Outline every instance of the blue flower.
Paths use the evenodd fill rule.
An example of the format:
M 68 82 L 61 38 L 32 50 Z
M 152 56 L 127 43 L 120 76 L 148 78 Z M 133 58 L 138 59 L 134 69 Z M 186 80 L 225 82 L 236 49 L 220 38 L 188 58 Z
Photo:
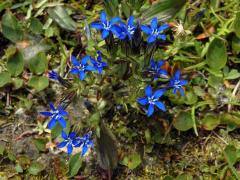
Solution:
M 91 61 L 95 69 L 99 71 L 97 72 L 100 74 L 102 74 L 103 68 L 106 67 L 107 67 L 107 63 L 102 61 L 101 52 L 99 51 L 97 52 L 98 56 L 97 54 L 97 60 L 96 60 L 92 58 L 91 57 Z
M 163 95 L 165 91 L 164 89 L 160 89 L 156 91 L 155 92 L 153 95 L 152 90 L 152 89 L 150 85 L 147 85 L 145 91 L 146 96 L 142 98 L 140 98 L 137 100 L 139 104 L 143 105 L 146 106 L 144 105 L 149 105 L 148 108 L 147 116 L 150 117 L 154 112 L 154 105 L 156 105 L 160 110 L 165 111 L 166 111 L 165 105 L 161 102 L 158 99 Z
M 165 64 L 165 61 L 162 60 L 158 61 L 154 61 L 152 58 L 150 61 L 150 68 L 148 69 L 150 73 L 154 76 L 154 80 L 155 80 L 160 77 L 163 78 L 168 78 L 168 76 L 167 71 L 166 71 L 160 68 Z
M 58 148 L 62 148 L 66 146 L 67 146 L 67 151 L 69 156 L 72 153 L 73 149 L 73 147 L 77 147 L 75 146 L 79 143 L 76 136 L 76 132 L 72 132 L 68 134 L 70 135 L 67 135 L 63 130 L 61 134 L 61 135 L 63 139 L 63 141 L 57 145 Z
M 66 122 L 64 118 L 64 116 L 66 116 L 69 114 L 65 111 L 64 111 L 63 107 L 59 106 L 56 109 L 52 103 L 50 103 L 50 109 L 53 111 L 49 112 L 41 112 L 39 113 L 43 115 L 44 116 L 51 117 L 51 119 L 48 124 L 48 128 L 51 129 L 55 126 L 57 122 L 64 128 L 66 128 Z
M 87 65 L 88 60 L 90 60 L 90 56 L 84 56 L 81 61 L 80 63 L 76 58 L 77 57 L 72 56 L 71 59 L 71 61 L 74 66 L 70 71 L 71 74 L 78 74 L 80 79 L 80 80 L 84 80 L 86 77 L 85 71 L 95 71 L 95 68 L 91 66 Z
M 187 84 L 189 82 L 186 80 L 180 80 L 180 70 L 178 70 L 175 74 L 173 78 L 170 79 L 170 87 L 174 88 L 173 91 L 173 92 L 175 95 L 177 91 L 179 91 L 182 97 L 183 95 L 184 97 L 184 91 L 182 87 L 183 86 Z
M 48 73 L 50 79 L 55 80 L 59 80 L 59 76 L 60 77 L 57 72 L 56 72 L 53 70 Z
M 112 18 L 111 20 L 107 20 L 107 17 L 105 12 L 103 10 L 100 14 L 100 22 L 98 23 L 91 23 L 91 28 L 96 28 L 94 29 L 101 30 L 102 32 L 102 39 L 104 39 L 109 36 L 110 32 L 115 33 L 117 33 L 118 26 L 114 25 L 121 20 L 120 19 L 119 17 Z
M 135 32 L 137 27 L 136 26 L 134 23 L 134 17 L 132 16 L 130 16 L 128 20 L 128 23 L 126 24 L 122 22 L 120 22 L 120 27 L 122 32 L 120 34 L 119 39 L 125 39 L 127 36 L 129 40 L 131 40 Z
M 158 27 L 158 22 L 156 17 L 154 18 L 153 18 L 151 22 L 150 27 L 143 25 L 141 25 L 141 29 L 145 34 L 149 35 L 148 39 L 148 43 L 152 43 L 156 41 L 158 39 L 166 40 L 166 35 L 162 34 L 161 33 L 165 30 L 169 28 L 169 25 L 167 24 L 163 24 L 162 26 Z
M 74 147 L 82 147 L 81 157 L 82 155 L 82 157 L 85 156 L 89 149 L 90 148 L 94 147 L 93 146 L 93 141 L 91 139 L 92 132 L 90 130 L 90 132 L 86 134 L 82 137 L 77 138 L 77 140 L 80 142 Z

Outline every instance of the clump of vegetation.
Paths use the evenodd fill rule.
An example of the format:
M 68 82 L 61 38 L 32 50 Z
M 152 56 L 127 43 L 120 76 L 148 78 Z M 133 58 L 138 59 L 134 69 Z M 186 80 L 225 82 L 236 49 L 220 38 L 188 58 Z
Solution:
M 0 66 L 1 109 L 0 124 L 0 177 L 4 179 L 27 178 L 54 179 L 136 179 L 191 179 L 195 178 L 240 179 L 239 168 L 239 141 L 238 131 L 240 115 L 240 75 L 239 68 L 240 38 L 239 1 L 235 0 L 187 1 L 168 0 L 154 1 L 141 0 L 67 1 L 17 1 L 13 0 L 0 3 L 1 23 L 0 41 L 2 45 L 0 52 L 1 59 Z

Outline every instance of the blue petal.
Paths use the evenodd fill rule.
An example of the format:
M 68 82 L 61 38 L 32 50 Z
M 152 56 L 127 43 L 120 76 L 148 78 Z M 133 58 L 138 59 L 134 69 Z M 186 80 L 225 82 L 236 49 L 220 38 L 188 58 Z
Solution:
M 180 78 L 180 70 L 177 70 L 174 76 L 175 80 L 179 80 Z
M 181 96 L 184 96 L 184 90 L 181 88 L 179 88 L 179 89 Z
M 60 125 L 64 128 L 66 128 L 67 124 L 66 126 L 66 122 L 64 118 L 62 117 L 60 117 L 57 119 Z
M 174 83 L 175 81 L 172 77 L 170 80 L 170 85 L 168 86 L 173 87 L 174 87 Z
M 156 41 L 156 36 L 151 35 L 149 36 L 147 41 L 149 42 L 147 43 L 152 43 Z
M 110 24 L 112 25 L 120 21 L 120 17 L 115 17 L 110 20 Z
M 95 71 L 96 69 L 92 66 L 87 66 L 84 68 L 88 71 Z
M 88 56 L 84 56 L 81 61 L 81 64 L 84 65 L 88 62 L 89 59 L 90 61 L 90 56 L 86 55 Z
M 76 136 L 76 132 L 71 132 L 69 135 L 70 140 L 71 139 L 74 139 Z
M 61 134 L 61 135 L 64 140 L 68 140 L 68 135 L 64 132 L 66 131 L 62 131 Z
M 104 27 L 102 23 L 91 23 L 90 27 L 93 28 L 94 28 L 98 30 L 102 30 Z
M 155 90 L 154 97 L 156 99 L 157 99 L 162 96 L 165 92 L 165 90 L 164 89 L 160 89 L 156 91 Z
M 142 105 L 147 105 L 148 103 L 148 99 L 145 97 L 141 98 L 139 98 L 138 97 L 137 102 Z
M 54 103 L 49 103 L 50 108 L 53 112 L 54 111 L 56 110 L 53 104 Z
M 144 33 L 149 35 L 150 33 L 151 35 L 152 30 L 147 26 L 143 25 L 141 25 L 141 29 Z
M 175 95 L 178 89 L 176 88 L 174 88 L 173 92 Z
M 164 24 L 158 28 L 159 33 L 160 32 L 165 30 L 169 28 L 169 25 L 168 24 Z
M 165 42 L 166 38 L 166 35 L 161 34 L 157 36 L 159 37 L 157 38 L 164 40 Z
M 73 68 L 68 72 L 71 74 L 79 74 L 79 69 L 75 68 Z
M 102 74 L 103 68 L 98 68 L 98 73 L 101 74 Z
M 183 85 L 187 85 L 188 81 L 186 80 L 180 80 L 180 85 L 185 86 Z
M 157 29 L 158 25 L 158 21 L 156 17 L 152 19 L 151 24 L 151 28 L 153 29 Z
M 102 33 L 102 39 L 104 39 L 109 36 L 109 31 L 107 30 L 103 30 Z
M 152 89 L 150 85 L 147 85 L 145 91 L 145 93 L 147 97 L 151 97 L 152 95 Z
M 67 149 L 68 155 L 70 155 L 72 153 L 73 149 L 72 144 L 68 144 Z
M 86 154 L 88 150 L 88 146 L 84 144 L 82 148 L 82 152 L 81 155 L 82 157 L 86 155 L 84 154 Z
M 68 114 L 69 113 L 63 110 L 60 110 L 59 113 L 61 116 L 67 116 Z
M 71 61 L 74 66 L 79 66 L 79 63 L 76 57 L 72 55 L 71 57 Z
M 156 103 L 155 101 L 155 104 L 160 110 L 165 111 L 166 111 L 165 105 L 161 102 L 157 101 Z
M 152 104 L 150 104 L 148 108 L 147 116 L 149 117 L 153 114 L 154 110 L 154 105 Z
M 57 122 L 54 116 L 49 122 L 48 124 L 48 128 L 51 129 L 55 126 Z
M 41 115 L 46 116 L 48 117 L 54 115 L 50 112 L 40 112 Z
M 128 24 L 129 26 L 133 26 L 134 24 L 134 16 L 130 16 L 128 20 Z
M 86 78 L 86 74 L 83 72 L 85 71 L 81 71 L 79 74 L 79 76 L 80 80 L 84 80 Z
M 105 22 L 107 20 L 106 15 L 107 14 L 103 11 L 101 11 L 100 16 L 100 18 L 101 22 Z
M 59 148 L 61 148 L 65 147 L 68 142 L 66 141 L 64 141 L 60 143 L 56 146 Z

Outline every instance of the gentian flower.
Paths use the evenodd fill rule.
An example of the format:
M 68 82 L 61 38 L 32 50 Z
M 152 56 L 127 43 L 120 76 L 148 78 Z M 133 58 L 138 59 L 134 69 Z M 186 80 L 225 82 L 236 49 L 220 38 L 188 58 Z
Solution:
M 86 134 L 82 137 L 76 139 L 80 142 L 74 147 L 82 147 L 81 157 L 82 155 L 82 157 L 85 156 L 89 149 L 90 148 L 94 147 L 93 146 L 93 141 L 91 140 L 91 136 L 92 132 L 90 130 L 90 132 Z
M 143 25 L 141 25 L 141 29 L 145 34 L 149 35 L 147 42 L 149 43 L 153 43 L 154 42 L 158 39 L 166 40 L 166 35 L 162 34 L 161 33 L 165 30 L 169 28 L 169 25 L 167 24 L 163 24 L 162 26 L 158 27 L 158 22 L 156 17 L 154 18 L 153 18 L 151 22 L 150 27 Z
M 54 80 L 58 80 L 60 76 L 59 77 L 58 73 L 53 70 L 48 73 L 50 79 Z
M 183 86 L 187 84 L 189 82 L 186 80 L 180 80 L 180 70 L 178 70 L 175 74 L 173 78 L 170 79 L 170 87 L 174 88 L 173 91 L 173 92 L 175 95 L 177 91 L 179 91 L 182 97 L 183 95 L 184 97 L 184 91 L 182 87 Z
M 134 17 L 132 16 L 130 16 L 128 20 L 128 23 L 126 24 L 122 22 L 120 22 L 120 27 L 122 32 L 120 34 L 119 39 L 125 39 L 127 36 L 129 40 L 131 40 L 135 32 L 137 27 L 136 26 L 134 23 Z
M 92 58 L 91 57 L 91 61 L 95 69 L 99 71 L 97 72 L 100 74 L 102 74 L 103 68 L 107 66 L 107 63 L 102 61 L 101 52 L 99 51 L 97 52 L 98 56 L 97 54 L 97 60 L 96 60 Z
M 155 80 L 160 77 L 164 78 L 168 78 L 168 76 L 167 71 L 164 70 L 160 68 L 164 65 L 165 61 L 162 60 L 158 61 L 154 61 L 152 58 L 150 61 L 150 68 L 148 69 L 150 73 L 152 73 L 154 77 L 154 81 Z
M 77 137 L 76 136 L 76 132 L 72 132 L 68 134 L 70 135 L 67 135 L 63 130 L 61 134 L 61 135 L 63 139 L 63 141 L 57 145 L 58 148 L 62 148 L 66 146 L 67 146 L 67 151 L 69 156 L 72 153 L 73 149 L 74 146 L 75 148 L 78 143 Z
M 70 72 L 72 74 L 78 74 L 80 79 L 80 80 L 84 80 L 86 77 L 85 71 L 95 71 L 95 68 L 91 66 L 87 65 L 88 60 L 90 60 L 90 56 L 86 56 L 82 58 L 81 62 L 78 61 L 75 56 L 72 56 L 71 59 L 71 61 L 74 66 L 75 67 L 71 69 Z
M 165 111 L 166 111 L 165 105 L 161 102 L 158 99 L 163 95 L 165 91 L 164 89 L 160 89 L 156 91 L 155 92 L 153 95 L 152 90 L 152 89 L 150 85 L 147 85 L 145 91 L 146 97 L 140 98 L 137 100 L 139 104 L 144 105 L 149 105 L 148 108 L 147 116 L 150 117 L 154 112 L 154 105 L 156 105 L 160 110 Z
M 101 30 L 102 32 L 102 39 L 104 39 L 109 36 L 110 33 L 117 33 L 118 26 L 114 25 L 119 21 L 120 21 L 120 18 L 118 17 L 112 18 L 111 20 L 107 20 L 107 17 L 105 12 L 103 10 L 100 14 L 100 22 L 98 23 L 91 23 L 90 27 L 93 28 L 98 29 L 96 30 Z
M 50 109 L 53 111 L 49 112 L 41 112 L 39 113 L 43 115 L 44 116 L 51 117 L 51 119 L 48 124 L 48 128 L 51 129 L 55 126 L 57 122 L 64 128 L 66 128 L 66 122 L 64 118 L 64 116 L 66 116 L 69 114 L 60 106 L 59 105 L 56 109 L 52 103 L 50 103 Z

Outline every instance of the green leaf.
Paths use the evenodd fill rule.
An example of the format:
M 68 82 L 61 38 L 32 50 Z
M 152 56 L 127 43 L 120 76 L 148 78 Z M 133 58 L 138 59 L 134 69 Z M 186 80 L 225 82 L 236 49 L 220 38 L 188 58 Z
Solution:
M 29 80 L 28 84 L 31 88 L 32 87 L 38 91 L 42 91 L 44 89 L 48 87 L 49 83 L 49 81 L 47 77 L 42 77 L 34 76 Z
M 141 163 L 141 157 L 138 153 L 134 153 L 132 154 L 124 157 L 122 164 L 123 162 L 123 165 L 127 166 L 128 168 L 132 170 L 138 167 Z
M 240 38 L 240 13 L 239 11 L 236 15 L 236 17 L 234 23 L 234 31 L 236 35 Z
M 21 52 L 17 52 L 17 53 L 10 57 L 7 63 L 7 70 L 12 74 L 10 75 L 17 76 L 22 73 L 22 72 L 24 68 L 24 64 L 23 57 Z
M 71 18 L 68 14 L 64 7 L 62 6 L 57 6 L 53 8 L 49 8 L 48 11 L 49 16 L 61 27 L 64 29 L 71 31 L 75 31 L 76 29 L 76 24 Z
M 47 58 L 44 52 L 41 52 L 39 53 L 29 61 L 29 67 L 30 71 L 36 74 L 41 74 L 47 70 L 47 67 L 48 63 Z
M 180 174 L 182 175 L 178 175 L 176 179 L 177 180 L 193 180 L 193 177 L 191 175 L 185 174 Z
M 36 34 L 41 34 L 41 33 L 43 30 L 43 25 L 39 19 L 34 17 L 32 17 L 30 23 L 30 27 L 29 27 L 32 32 Z
M 211 69 L 215 69 L 217 70 L 221 69 L 226 65 L 227 61 L 227 52 L 226 47 L 224 41 L 219 39 L 215 38 L 210 44 L 208 51 L 206 55 L 206 59 L 207 63 Z
M 4 36 L 5 37 L 11 41 L 14 42 L 18 41 L 23 39 L 23 33 L 22 28 L 19 23 L 17 19 L 11 12 L 7 10 L 5 14 L 2 17 L 1 23 L 2 27 L 2 32 Z
M 8 72 L 1 72 L 0 75 L 0 87 L 2 87 L 7 84 L 10 83 L 11 83 L 11 74 Z
M 13 80 L 12 78 L 13 85 L 14 83 L 14 89 L 18 89 L 22 87 L 23 83 L 23 80 L 19 78 L 14 78 Z
M 240 38 L 236 36 L 235 35 L 232 39 L 232 48 L 235 53 L 239 53 L 240 51 Z
M 115 137 L 112 133 L 109 128 L 106 127 L 105 123 L 102 122 L 100 126 L 100 136 L 101 137 L 97 138 L 97 150 L 100 167 L 106 170 L 110 170 L 114 169 L 117 165 L 118 161 L 117 149 Z
M 80 153 L 78 153 L 70 157 L 69 163 L 68 165 L 69 171 L 68 173 L 70 178 L 76 175 L 77 175 L 78 172 L 82 165 L 82 159 L 80 157 Z
M 33 175 L 38 175 L 43 169 L 44 171 L 44 166 L 38 162 L 33 162 L 30 166 L 28 170 L 29 173 Z
M 240 73 L 237 71 L 239 70 L 233 69 L 226 75 L 225 75 L 224 79 L 229 80 L 236 79 L 240 77 Z
M 193 91 L 186 91 L 184 98 L 185 97 L 184 99 L 186 100 L 184 102 L 186 103 L 184 104 L 191 105 L 196 103 L 198 99 L 196 95 Z
M 223 82 L 223 78 L 217 77 L 213 75 L 210 75 L 208 78 L 208 84 L 213 87 L 216 88 L 220 87 L 218 86 L 221 85 Z
M 39 151 L 45 151 L 46 149 L 46 145 L 48 141 L 47 139 L 43 138 L 39 138 L 37 139 L 33 139 L 32 141 L 33 143 Z
M 2 143 L 0 143 L 0 155 L 3 155 L 5 149 L 5 145 Z
M 180 112 L 174 120 L 173 124 L 175 128 L 181 131 L 186 131 L 192 128 L 193 127 L 193 123 L 191 115 L 189 112 Z
M 206 114 L 203 119 L 202 122 L 203 128 L 207 130 L 212 130 L 216 128 L 220 123 L 220 118 L 218 116 L 211 114 Z
M 15 169 L 17 173 L 22 173 L 23 171 L 23 170 L 20 164 L 16 164 Z
M 171 18 L 185 5 L 186 1 L 187 0 L 162 0 L 160 1 L 149 8 L 144 12 L 143 13 L 142 18 L 145 23 L 150 21 L 152 18 L 157 17 L 159 21 L 163 21 L 162 22 L 166 21 Z

